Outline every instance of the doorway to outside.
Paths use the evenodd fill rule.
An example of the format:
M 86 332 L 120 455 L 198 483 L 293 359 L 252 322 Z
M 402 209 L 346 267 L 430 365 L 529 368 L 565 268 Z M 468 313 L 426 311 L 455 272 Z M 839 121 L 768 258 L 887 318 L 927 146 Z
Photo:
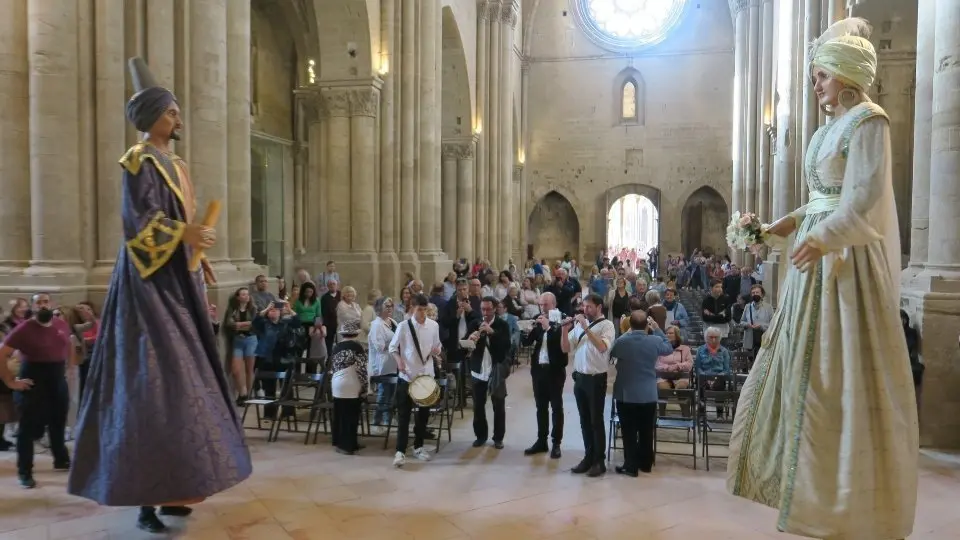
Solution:
M 637 259 L 646 259 L 650 250 L 659 245 L 659 213 L 653 202 L 647 197 L 636 194 L 629 194 L 619 198 L 612 204 L 607 217 L 607 253 L 612 258 L 616 256 L 621 259 L 631 260 L 631 266 L 635 266 Z

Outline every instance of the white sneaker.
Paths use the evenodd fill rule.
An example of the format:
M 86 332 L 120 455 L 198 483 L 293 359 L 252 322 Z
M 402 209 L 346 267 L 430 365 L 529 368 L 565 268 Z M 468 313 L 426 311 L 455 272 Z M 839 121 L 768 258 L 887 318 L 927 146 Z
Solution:
M 393 462 L 393 466 L 397 468 L 402 468 L 405 464 L 405 457 L 404 453 L 398 451 L 395 455 Z
M 421 461 L 429 461 L 433 458 L 423 447 L 414 449 L 413 454 L 415 458 Z

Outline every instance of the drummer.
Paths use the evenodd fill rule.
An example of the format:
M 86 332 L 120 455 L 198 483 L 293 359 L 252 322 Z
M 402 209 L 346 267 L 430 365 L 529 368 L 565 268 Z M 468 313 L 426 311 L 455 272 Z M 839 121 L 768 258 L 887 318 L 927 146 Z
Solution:
M 438 356 L 442 350 L 438 323 L 426 317 L 428 299 L 420 293 L 411 299 L 413 315 L 399 325 L 389 347 L 389 351 L 397 362 L 399 374 L 399 379 L 396 391 L 396 403 L 398 420 L 396 453 L 393 462 L 394 467 L 404 467 L 411 413 L 416 408 L 414 432 L 413 457 L 421 461 L 429 461 L 432 457 L 423 447 L 426 436 L 426 427 L 429 417 L 429 408 L 416 406 L 409 394 L 409 383 L 419 376 L 425 375 L 435 377 L 433 357 Z

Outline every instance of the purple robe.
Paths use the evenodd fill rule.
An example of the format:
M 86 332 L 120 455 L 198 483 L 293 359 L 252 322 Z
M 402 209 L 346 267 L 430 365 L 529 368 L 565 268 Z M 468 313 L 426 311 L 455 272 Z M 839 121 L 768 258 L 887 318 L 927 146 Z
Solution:
M 92 356 L 76 434 L 75 454 L 68 485 L 68 492 L 110 506 L 146 506 L 208 497 L 238 484 L 252 474 L 251 458 L 235 408 L 232 404 L 204 294 L 203 273 L 187 269 L 191 248 L 181 243 L 185 219 L 180 181 L 174 164 L 152 145 L 140 143 L 129 150 L 120 162 L 123 167 L 121 216 L 125 239 L 118 256 L 102 312 L 100 332 Z

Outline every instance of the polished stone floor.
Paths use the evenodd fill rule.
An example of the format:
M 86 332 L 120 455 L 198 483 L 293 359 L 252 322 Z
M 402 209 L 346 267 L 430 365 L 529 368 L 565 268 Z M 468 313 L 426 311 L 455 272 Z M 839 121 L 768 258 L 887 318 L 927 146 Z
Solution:
M 795 538 L 775 532 L 775 511 L 728 496 L 724 490 L 724 459 L 712 461 L 712 471 L 692 470 L 689 458 L 660 457 L 654 473 L 636 480 L 611 474 L 597 480 L 574 476 L 567 471 L 581 459 L 578 419 L 568 383 L 566 404 L 568 413 L 564 458 L 554 462 L 543 456 L 525 458 L 521 451 L 531 443 L 535 424 L 528 372 L 523 367 L 509 379 L 506 449 L 498 451 L 491 447 L 473 450 L 469 412 L 464 420 L 457 419 L 452 443 L 444 444 L 432 463 L 409 463 L 402 471 L 391 467 L 392 452 L 381 450 L 380 440 L 371 440 L 361 456 L 340 456 L 322 439 L 318 446 L 304 446 L 302 436 L 282 433 L 279 442 L 266 444 L 264 432 L 248 431 L 256 468 L 252 479 L 197 506 L 194 515 L 187 519 L 168 519 L 173 537 L 203 540 L 302 540 L 347 539 L 363 540 L 556 539 L 737 540 Z M 16 483 L 13 454 L 0 456 L 0 540 L 107 539 L 133 540 L 152 537 L 133 528 L 136 510 L 103 508 L 65 494 L 66 475 L 52 472 L 49 453 L 37 456 L 36 490 L 20 490 Z M 911 539 L 943 540 L 960 538 L 960 462 L 950 455 L 925 453 L 922 466 L 917 524 Z

